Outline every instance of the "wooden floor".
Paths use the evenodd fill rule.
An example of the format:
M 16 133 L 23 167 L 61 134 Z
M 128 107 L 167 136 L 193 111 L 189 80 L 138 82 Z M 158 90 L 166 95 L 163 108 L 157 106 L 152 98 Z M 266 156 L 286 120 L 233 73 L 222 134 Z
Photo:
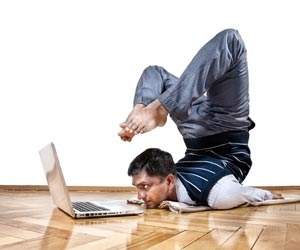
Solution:
M 264 249 L 268 250 L 283 249 L 295 250 L 300 248 L 300 203 L 255 207 L 240 208 L 224 211 L 208 211 L 193 213 L 178 214 L 165 210 L 147 210 L 144 216 L 129 216 L 114 218 L 80 219 L 74 220 L 59 210 L 55 208 L 47 191 L 14 191 L 0 190 L 0 249 L 12 250 L 49 249 L 61 250 L 62 249 L 157 249 L 162 250 L 173 249 L 228 249 L 232 250 L 239 249 Z M 108 193 L 92 191 L 94 192 L 71 192 L 72 200 L 79 200 L 83 198 L 89 198 L 95 200 L 105 200 L 110 199 L 125 200 L 129 198 L 135 198 L 135 194 L 131 192 L 114 192 Z M 283 194 L 299 194 L 300 190 L 283 190 Z

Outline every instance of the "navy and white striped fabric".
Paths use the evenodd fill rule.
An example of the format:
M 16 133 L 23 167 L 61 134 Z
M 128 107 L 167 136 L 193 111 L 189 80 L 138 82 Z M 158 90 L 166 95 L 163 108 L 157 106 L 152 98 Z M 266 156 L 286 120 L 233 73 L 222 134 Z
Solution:
M 227 175 L 233 174 L 239 182 L 243 181 L 247 175 L 250 169 L 252 164 L 250 156 L 250 151 L 248 144 L 249 135 L 248 131 L 236 131 L 232 132 L 228 132 L 202 138 L 190 139 L 184 139 L 187 147 L 185 157 L 176 163 L 177 175 L 187 190 L 190 198 L 200 205 L 207 205 L 207 199 L 209 192 L 218 180 Z

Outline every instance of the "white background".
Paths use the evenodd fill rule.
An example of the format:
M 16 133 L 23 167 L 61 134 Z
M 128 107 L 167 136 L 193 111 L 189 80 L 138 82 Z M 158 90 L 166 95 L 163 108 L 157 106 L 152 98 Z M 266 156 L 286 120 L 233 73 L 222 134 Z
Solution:
M 244 184 L 251 185 L 299 185 L 299 113 L 298 92 L 300 66 L 299 11 L 295 1 L 225 1 L 221 0 L 199 1 L 154 0 L 66 1 L 27 1 L 1 0 L 0 5 L 0 127 L 0 184 L 42 185 L 46 182 L 37 150 L 51 141 L 55 142 L 68 185 L 117 186 L 131 186 L 131 180 L 127 175 L 127 167 L 135 156 L 148 147 L 159 147 L 172 153 L 176 161 L 183 156 L 185 149 L 181 136 L 170 119 L 166 126 L 136 137 L 130 144 L 118 139 L 119 123 L 125 120 L 131 108 L 135 87 L 142 70 L 149 65 L 161 65 L 178 77 L 200 47 L 218 32 L 226 28 L 237 28 L 245 41 L 248 52 L 250 79 L 251 116 L 258 126 L 251 132 L 250 145 L 252 151 L 253 167 Z

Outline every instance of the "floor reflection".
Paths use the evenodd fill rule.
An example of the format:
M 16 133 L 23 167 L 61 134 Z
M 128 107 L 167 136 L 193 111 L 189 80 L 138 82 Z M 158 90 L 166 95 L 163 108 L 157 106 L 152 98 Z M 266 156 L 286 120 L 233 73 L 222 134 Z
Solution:
M 57 208 L 53 209 L 53 210 L 44 233 L 45 240 L 40 242 L 42 242 L 41 249 L 67 249 L 73 247 L 87 245 L 93 243 L 101 245 L 101 243 L 110 239 L 116 239 L 115 245 L 119 245 L 120 248 L 124 247 L 138 231 L 138 224 L 144 220 L 144 216 L 142 215 L 97 218 L 83 219 L 74 219 L 68 216 Z

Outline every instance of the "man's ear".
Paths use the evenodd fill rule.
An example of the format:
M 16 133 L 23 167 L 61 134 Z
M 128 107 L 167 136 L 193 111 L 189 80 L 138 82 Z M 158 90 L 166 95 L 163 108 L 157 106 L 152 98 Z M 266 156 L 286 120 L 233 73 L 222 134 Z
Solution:
M 170 174 L 166 177 L 166 181 L 168 185 L 175 185 L 175 176 L 173 174 Z

